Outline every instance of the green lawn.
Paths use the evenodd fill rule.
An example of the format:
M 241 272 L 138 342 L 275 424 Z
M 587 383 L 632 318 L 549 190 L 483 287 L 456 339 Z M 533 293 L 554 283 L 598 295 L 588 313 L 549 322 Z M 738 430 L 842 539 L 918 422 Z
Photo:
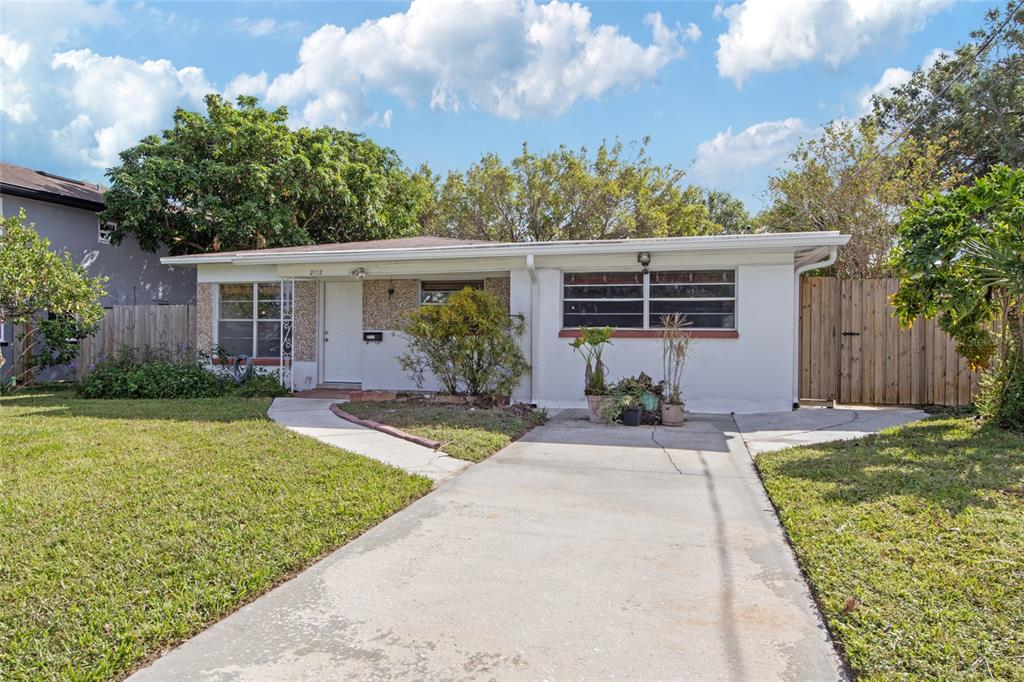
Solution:
M 980 428 L 973 420 L 948 418 L 925 421 L 856 441 L 798 448 L 759 456 L 756 462 L 806 573 L 857 677 L 865 679 L 1024 679 L 1024 437 L 990 427 Z
M 369 419 L 398 428 L 413 434 L 441 442 L 443 452 L 453 457 L 474 462 L 481 461 L 520 437 L 529 430 L 545 421 L 544 413 L 536 411 L 523 415 L 504 409 L 469 408 L 463 405 L 450 405 L 416 401 L 390 402 L 355 402 L 342 404 L 342 409 L 356 416 Z
M 0 398 L 0 679 L 104 679 L 121 675 L 150 656 L 190 636 L 372 526 L 431 489 L 430 481 L 292 433 L 265 419 L 268 399 L 241 399 L 107 401 L 74 399 L 67 392 Z

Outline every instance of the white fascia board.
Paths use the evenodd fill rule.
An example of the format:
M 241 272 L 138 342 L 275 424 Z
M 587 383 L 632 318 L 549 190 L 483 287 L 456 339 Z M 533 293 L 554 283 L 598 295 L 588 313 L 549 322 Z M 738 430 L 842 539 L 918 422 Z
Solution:
M 207 254 L 161 258 L 161 263 L 169 265 L 216 263 L 249 264 L 306 264 L 340 262 L 366 262 L 468 258 L 486 258 L 529 255 L 590 254 L 680 251 L 715 251 L 760 250 L 793 251 L 826 246 L 841 246 L 849 240 L 849 236 L 834 232 L 798 232 L 746 235 L 721 235 L 717 236 L 574 241 L 533 242 L 352 250 L 317 250 L 282 253 Z

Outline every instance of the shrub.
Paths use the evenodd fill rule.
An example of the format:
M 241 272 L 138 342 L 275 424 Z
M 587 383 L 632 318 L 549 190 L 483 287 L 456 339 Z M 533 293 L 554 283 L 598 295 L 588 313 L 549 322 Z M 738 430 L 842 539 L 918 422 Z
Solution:
M 1007 359 L 996 369 L 991 370 L 982 376 L 980 394 L 977 401 L 978 411 L 981 416 L 992 421 L 1003 428 L 1024 433 L 1024 359 L 1019 352 L 1016 356 Z
M 235 388 L 234 393 L 241 397 L 280 397 L 287 396 L 289 392 L 280 382 L 275 372 L 271 371 L 266 373 L 255 372 L 249 375 L 245 382 Z
M 491 294 L 467 287 L 451 296 L 445 305 L 424 306 L 412 314 L 404 332 L 409 342 L 409 350 L 399 358 L 400 364 L 421 388 L 428 372 L 434 375 L 448 393 L 453 394 L 465 393 L 475 396 L 509 395 L 528 370 L 529 366 L 516 343 L 525 330 L 525 321 L 519 317 L 509 315 L 501 301 Z
M 127 399 L 203 398 L 220 396 L 228 391 L 230 385 L 226 381 L 196 363 L 177 363 L 165 361 L 142 362 L 133 360 L 116 359 L 99 363 L 93 372 L 76 385 L 76 394 L 82 398 Z

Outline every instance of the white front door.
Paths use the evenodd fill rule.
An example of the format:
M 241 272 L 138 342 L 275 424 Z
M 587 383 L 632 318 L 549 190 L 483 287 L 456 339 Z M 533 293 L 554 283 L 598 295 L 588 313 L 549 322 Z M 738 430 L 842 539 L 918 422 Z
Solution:
M 325 287 L 324 343 L 324 362 L 323 381 L 328 382 L 336 382 L 357 383 L 361 382 L 362 355 L 362 282 L 326 282 Z

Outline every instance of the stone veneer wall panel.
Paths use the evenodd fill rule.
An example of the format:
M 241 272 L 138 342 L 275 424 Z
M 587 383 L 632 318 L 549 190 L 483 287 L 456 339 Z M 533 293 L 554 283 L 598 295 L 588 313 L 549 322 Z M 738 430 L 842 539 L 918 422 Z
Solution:
M 484 282 L 484 290 L 494 295 L 504 303 L 506 312 L 510 310 L 510 277 L 493 277 L 491 278 L 486 278 Z
M 294 293 L 293 326 L 293 361 L 315 361 L 316 357 L 317 312 L 318 308 L 318 283 L 314 281 L 296 281 Z
M 417 309 L 419 290 L 418 279 L 396 279 L 392 280 L 363 280 L 363 329 L 368 330 L 398 330 L 405 326 L 406 316 Z M 393 293 L 389 295 L 388 290 L 393 288 Z
M 213 345 L 214 303 L 214 283 L 208 282 L 198 282 L 196 286 L 196 351 L 202 354 L 211 354 Z

